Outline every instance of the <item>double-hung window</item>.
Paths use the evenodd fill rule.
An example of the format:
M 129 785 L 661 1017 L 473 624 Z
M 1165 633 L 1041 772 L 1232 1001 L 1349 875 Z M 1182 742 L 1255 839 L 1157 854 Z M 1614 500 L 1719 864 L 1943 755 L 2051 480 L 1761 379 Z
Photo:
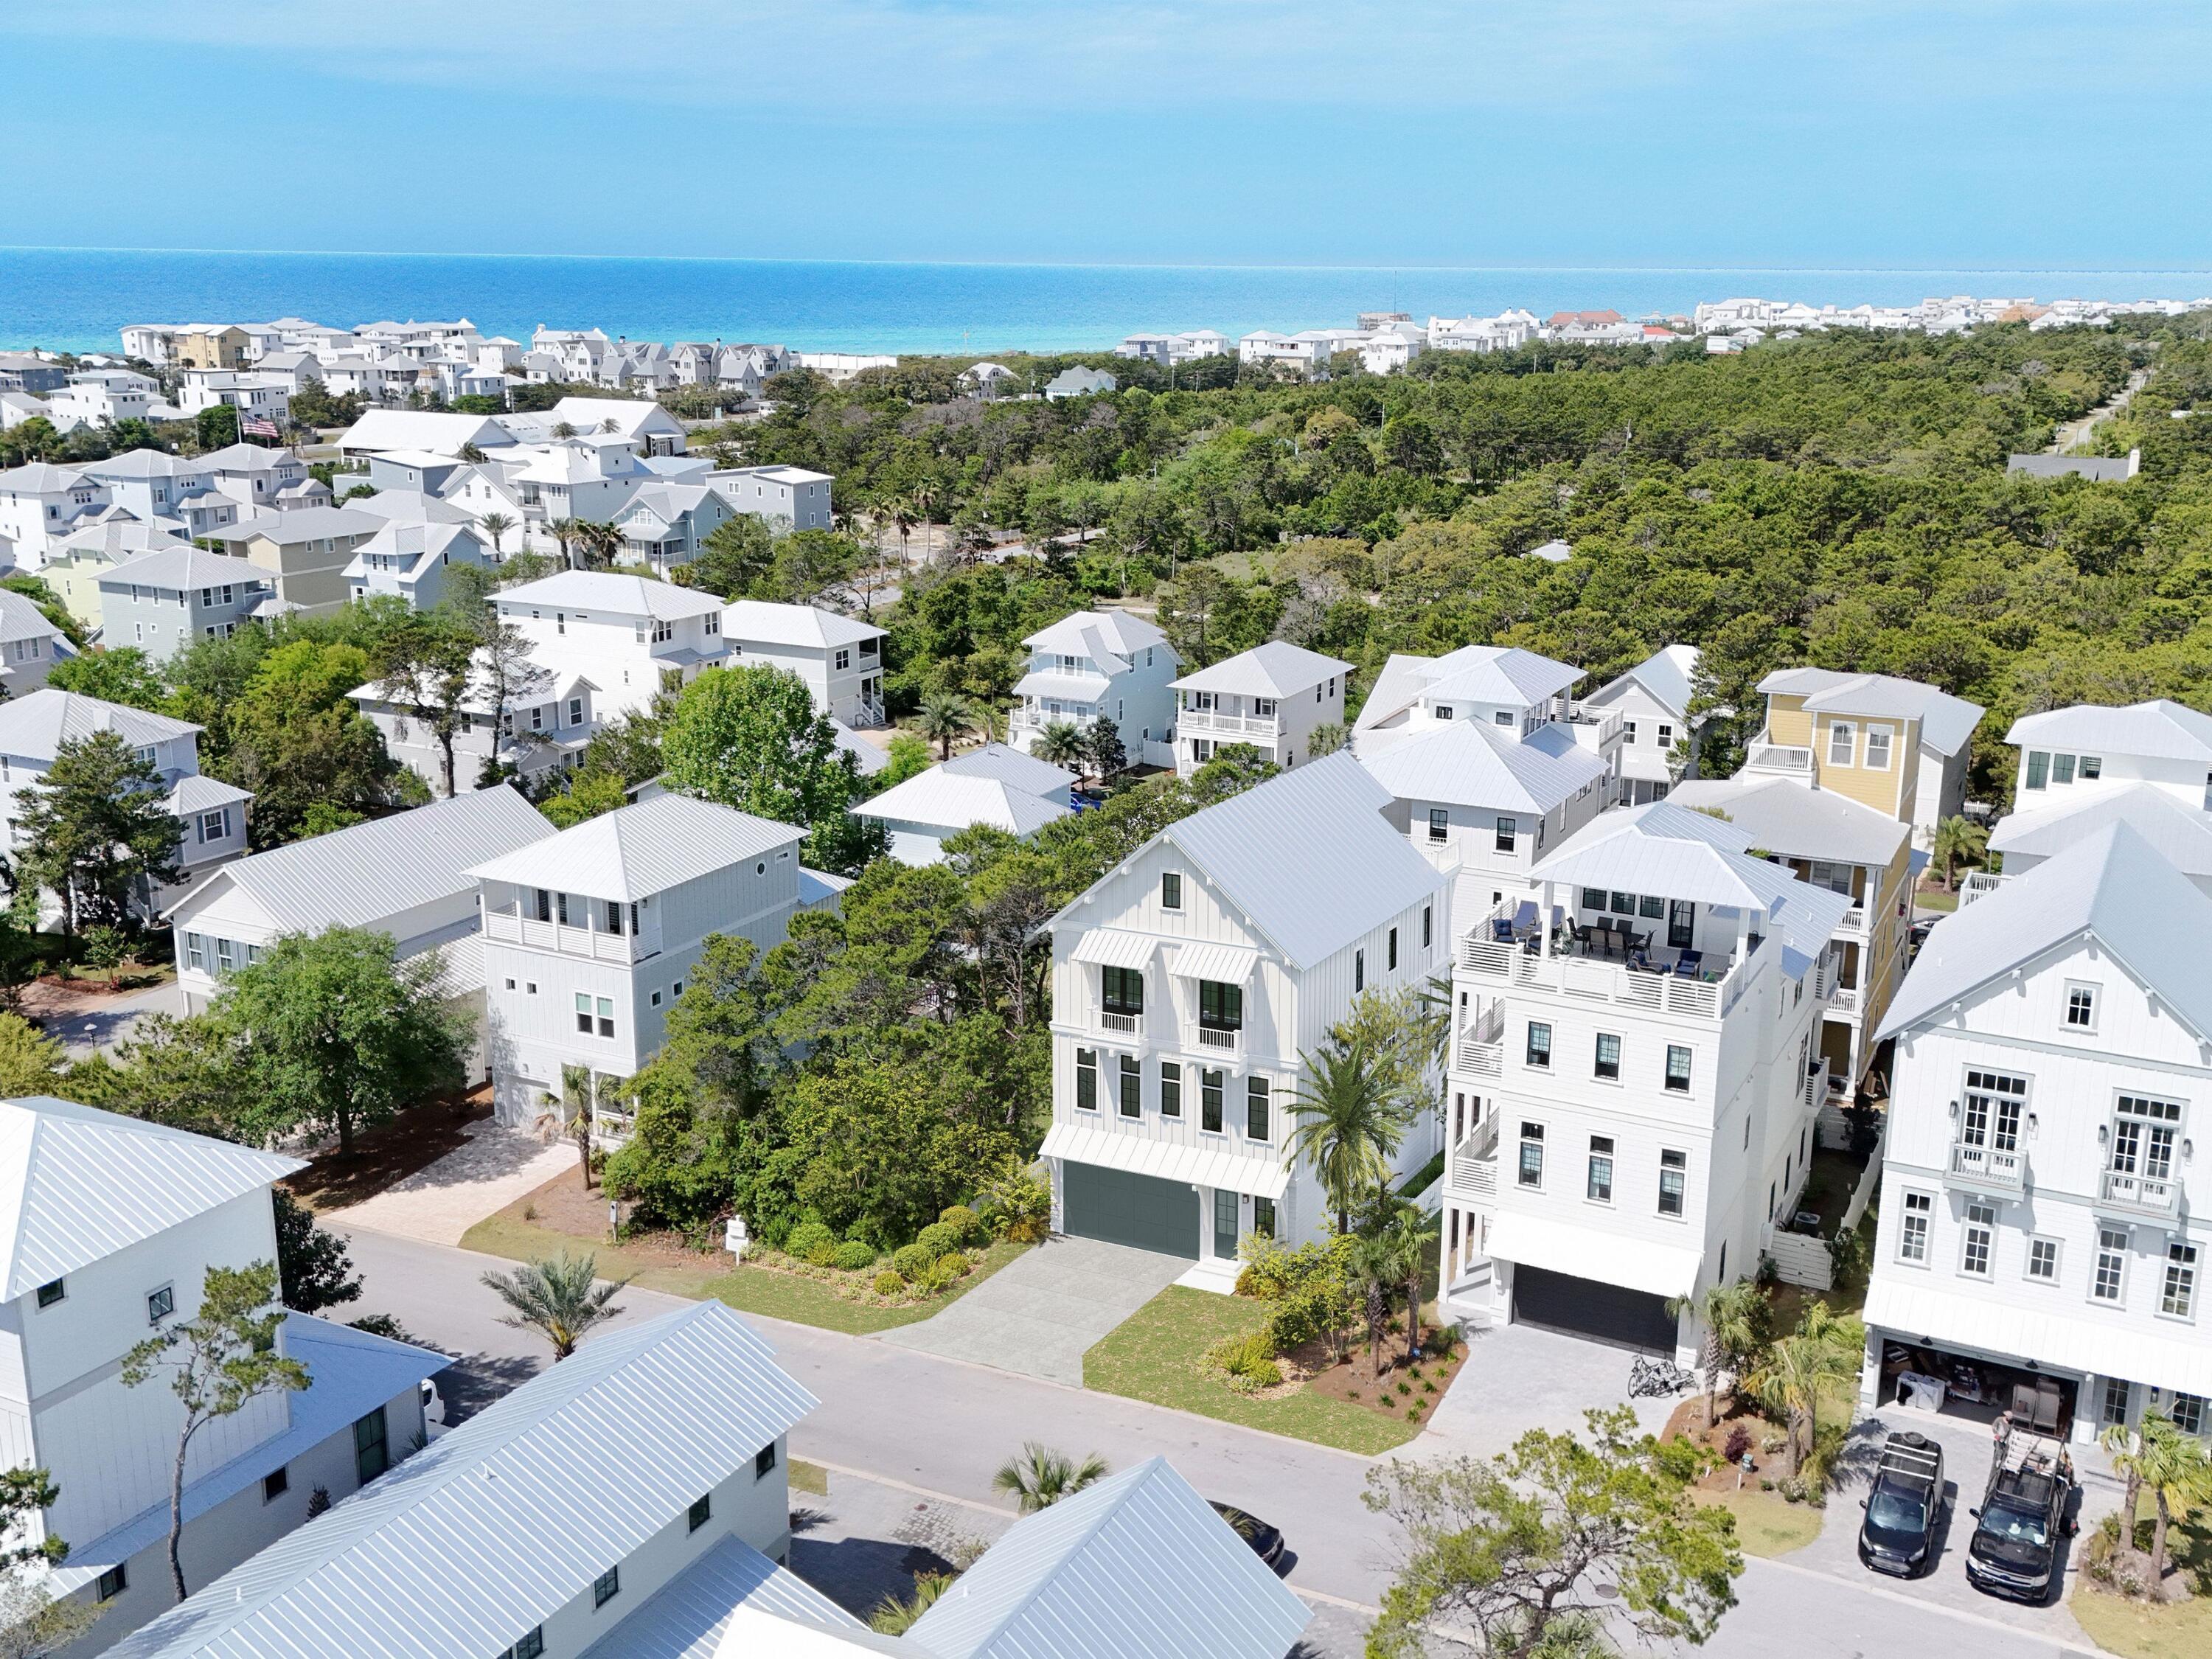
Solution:
M 1996 1212 L 1993 1206 L 1975 1202 L 1967 1206 L 1966 1224 L 1962 1237 L 1960 1273 L 1972 1276 L 1987 1278 L 1990 1274 L 1993 1237 Z
M 2031 791 L 2042 791 L 2047 787 L 2050 768 L 2050 756 L 2048 751 L 2031 750 L 2027 755 L 2023 788 Z
M 1532 1067 L 1548 1068 L 1550 1065 L 1553 1032 L 1550 1024 L 1533 1021 L 1527 1025 L 1525 1053 L 1525 1063 Z
M 2126 1263 L 2130 1237 L 2125 1228 L 2100 1227 L 2098 1236 L 2098 1246 L 2092 1283 L 2092 1299 L 2117 1305 L 2124 1300 Z
M 1600 1033 L 1596 1036 L 1594 1066 L 1594 1076 L 1601 1080 L 1620 1080 L 1621 1066 L 1621 1038 L 1616 1034 Z
M 1077 1109 L 1094 1113 L 1097 1109 L 1097 1050 L 1079 1048 L 1076 1051 L 1075 1080 Z
M 1510 855 L 1515 852 L 1517 840 L 1517 820 L 1513 817 L 1499 816 L 1495 819 L 1493 844 L 1495 852 Z
M 1529 1188 L 1540 1188 L 1543 1178 L 1544 1152 L 1544 1125 L 1536 1122 L 1524 1121 L 1521 1124 L 1517 1173 L 1518 1185 Z
M 1849 721 L 1836 721 L 1832 723 L 1829 732 L 1828 764 L 1848 767 L 1853 764 L 1856 734 L 1856 724 Z
M 1667 1050 L 1664 1085 L 1666 1090 L 1685 1093 L 1690 1090 L 1692 1073 L 1692 1049 L 1687 1046 L 1669 1044 Z
M 1271 1140 L 1270 1085 L 1265 1077 L 1253 1076 L 1248 1079 L 1246 1137 L 1252 1141 L 1265 1142 Z
M 1141 1117 L 1141 1066 L 1134 1056 L 1125 1054 L 1119 1058 L 1119 1114 L 1125 1118 L 1133 1119 Z
M 1218 1069 L 1202 1069 L 1200 1074 L 1201 1114 L 1201 1128 L 1206 1132 L 1218 1133 L 1223 1132 L 1224 1087 L 1224 1073 Z
M 592 1015 L 592 1000 L 589 993 L 574 993 L 574 1005 L 577 1030 L 580 1034 L 591 1035 L 593 1030 Z
M 1182 909 L 1182 883 L 1181 875 L 1172 871 L 1162 874 L 1160 902 L 1163 910 L 1179 911 Z
M 1662 1216 L 1679 1218 L 1684 1214 L 1686 1169 L 1686 1153 L 1679 1150 L 1662 1150 L 1661 1153 L 1657 1210 Z
M 1613 1174 L 1613 1139 L 1610 1137 L 1595 1135 L 1590 1138 L 1587 1172 L 1586 1197 L 1592 1200 L 1608 1204 L 1612 1201 Z
M 1887 770 L 1890 765 L 1893 729 L 1887 726 L 1870 725 L 1866 728 L 1864 763 L 1868 769 Z
M 2187 1242 L 2177 1241 L 2168 1243 L 2160 1312 L 2169 1316 L 2185 1319 L 2192 1318 L 2198 1261 L 2198 1247 Z
M 1175 1061 L 1162 1061 L 1160 1065 L 1159 1110 L 1162 1117 L 1180 1118 L 1182 1115 L 1182 1065 Z
M 1440 843 L 1448 840 L 1449 824 L 1449 813 L 1447 808 L 1431 808 L 1428 811 L 1428 838 L 1431 842 Z
M 1928 1261 L 1930 1229 L 1933 1212 L 1933 1194 L 1922 1192 L 1906 1192 L 1904 1196 L 1899 1247 L 1899 1259 L 1903 1261 L 1924 1264 Z

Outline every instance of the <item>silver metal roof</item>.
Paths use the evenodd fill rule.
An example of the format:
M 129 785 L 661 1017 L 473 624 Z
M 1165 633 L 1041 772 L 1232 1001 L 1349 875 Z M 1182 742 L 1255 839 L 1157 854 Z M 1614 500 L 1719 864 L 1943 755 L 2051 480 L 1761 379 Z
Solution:
M 2156 699 L 2124 707 L 2075 705 L 2021 717 L 2006 733 L 2005 743 L 2016 745 L 2212 763 L 2212 717 L 2167 699 Z
M 1660 705 L 1681 718 L 1686 719 L 1699 653 L 1697 647 L 1672 643 L 1584 698 L 1585 706 L 1608 707 L 1621 690 L 1632 683 L 1639 685 Z
M 711 614 L 724 608 L 722 600 L 713 593 L 635 575 L 603 571 L 568 570 L 501 591 L 496 597 L 500 605 L 555 605 L 620 617 L 648 617 L 672 620 Z
M 942 769 L 953 775 L 996 779 L 1032 794 L 1047 797 L 1060 796 L 1078 781 L 1074 773 L 1006 744 L 992 741 L 943 763 Z
M 916 823 L 955 832 L 978 823 L 1024 836 L 1072 811 L 1066 802 L 1033 793 L 997 778 L 963 775 L 939 766 L 929 769 L 851 808 L 856 817 Z
M 2056 855 L 2110 823 L 2124 822 L 2174 868 L 2191 878 L 2212 877 L 2212 814 L 2185 805 L 2162 788 L 2140 782 L 2094 793 L 2083 799 L 2008 815 L 1991 830 L 1988 849 L 1996 854 L 2045 858 Z
M 1279 1659 L 1299 1639 L 1313 1614 L 1163 1457 L 1157 1456 L 1017 1522 L 910 1627 L 909 1640 L 939 1659 L 1158 1659 L 1165 1655 L 1203 1655 L 1207 1659 Z
M 775 1364 L 770 1346 L 727 1306 L 712 1300 L 598 1339 L 398 1466 L 390 1474 L 210 1583 L 108 1651 L 117 1659 L 482 1659 L 497 1654 L 579 1595 L 805 1416 L 819 1401 Z
M 1606 774 L 1606 764 L 1590 751 L 1574 744 L 1556 754 L 1474 720 L 1456 720 L 1360 757 L 1363 764 L 1397 799 L 1432 801 L 1480 808 L 1548 812 Z
M 0 1299 L 12 1300 L 305 1167 L 303 1162 L 48 1097 L 0 1100 Z
M 331 926 L 367 927 L 434 900 L 472 890 L 477 884 L 471 868 L 485 859 L 554 836 L 553 825 L 514 789 L 504 784 L 292 843 L 222 866 L 170 908 L 169 915 L 183 926 L 211 900 L 235 888 L 265 908 L 282 931 L 313 933 Z
M 750 1609 L 850 1636 L 867 1628 L 825 1595 L 738 1538 L 731 1535 L 712 1547 L 583 1653 L 583 1659 L 716 1659 L 738 1608 Z M 912 1645 L 901 1644 L 889 1650 L 914 1653 Z
M 1173 681 L 1176 689 L 1282 699 L 1304 692 L 1333 678 L 1348 674 L 1353 665 L 1280 641 L 1272 641 Z
M 1802 696 L 1807 708 L 1816 712 L 1919 720 L 1922 743 L 1949 757 L 1970 738 L 1985 709 L 1926 684 L 1888 675 L 1847 672 L 1807 666 L 1775 671 L 1761 680 L 1757 688 L 1761 693 Z
M 98 731 L 112 731 L 134 747 L 148 747 L 178 738 L 197 735 L 202 728 L 191 723 L 46 686 L 26 696 L 0 702 L 0 753 L 46 762 L 55 759 L 62 743 L 86 738 Z
M 718 870 L 798 847 L 805 830 L 672 792 L 651 797 L 476 865 L 468 873 L 475 878 L 625 902 L 655 895 Z
M 225 584 L 261 583 L 268 576 L 264 568 L 240 556 L 210 552 L 189 544 L 156 547 L 117 564 L 97 579 L 102 590 L 136 585 L 175 592 Z
M 1776 918 L 1792 910 L 1810 920 L 1792 925 L 1797 933 L 1825 939 L 1850 907 L 1850 897 L 1799 880 L 1785 867 L 1747 854 L 1752 838 L 1741 825 L 1727 823 L 1668 800 L 1602 813 L 1533 869 L 1532 878 L 1604 890 L 1665 896 L 1698 903 L 1747 907 Z
M 1936 924 L 1893 1000 L 1875 1038 L 1877 1042 L 1942 1018 L 1946 1010 L 2017 967 L 2081 937 L 2090 936 L 2203 1039 L 2212 1040 L 2212 976 L 2205 971 L 2201 943 L 2212 934 L 2212 900 L 2165 860 L 2127 823 L 2113 822 Z
M 1668 799 L 1683 807 L 1719 809 L 1748 839 L 1748 844 L 1782 856 L 1885 868 L 1911 835 L 1905 823 L 1832 790 L 1816 790 L 1790 779 L 1739 777 L 1724 780 L 1687 780 L 1675 786 Z
M 733 643 L 755 643 L 823 648 L 882 637 L 886 630 L 866 623 L 815 606 L 739 599 L 724 607 L 723 636 Z

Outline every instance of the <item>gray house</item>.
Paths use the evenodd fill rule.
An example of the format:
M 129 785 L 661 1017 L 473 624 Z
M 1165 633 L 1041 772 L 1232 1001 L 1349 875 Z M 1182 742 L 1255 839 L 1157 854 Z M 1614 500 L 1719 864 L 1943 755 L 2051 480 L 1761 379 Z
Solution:
M 273 591 L 267 573 L 246 559 L 181 545 L 148 552 L 116 566 L 99 577 L 103 642 L 109 647 L 134 646 L 156 661 L 165 661 L 199 638 L 230 635 Z
M 1072 398 L 1112 392 L 1118 387 L 1115 376 L 1103 371 L 1079 366 L 1067 368 L 1048 382 L 1043 389 L 1044 398 L 1055 401 Z

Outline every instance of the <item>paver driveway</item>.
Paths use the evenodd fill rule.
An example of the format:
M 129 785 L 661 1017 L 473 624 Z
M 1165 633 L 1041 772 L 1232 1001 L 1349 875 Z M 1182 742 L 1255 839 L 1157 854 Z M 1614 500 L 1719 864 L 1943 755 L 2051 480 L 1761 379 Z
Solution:
M 1636 1355 L 1626 1350 L 1522 1323 L 1468 1329 L 1468 1358 L 1431 1418 L 1419 1447 L 1426 1450 L 1437 1438 L 1450 1443 L 1448 1450 L 1488 1455 L 1504 1450 L 1531 1428 L 1582 1432 L 1586 1409 L 1629 1404 L 1635 1408 L 1640 1427 L 1655 1432 L 1663 1425 L 1680 1398 L 1629 1400 L 1626 1382 Z
M 1055 1236 L 1025 1254 L 928 1320 L 882 1333 L 882 1341 L 1080 1387 L 1084 1352 L 1190 1267 L 1183 1258 L 1093 1240 Z

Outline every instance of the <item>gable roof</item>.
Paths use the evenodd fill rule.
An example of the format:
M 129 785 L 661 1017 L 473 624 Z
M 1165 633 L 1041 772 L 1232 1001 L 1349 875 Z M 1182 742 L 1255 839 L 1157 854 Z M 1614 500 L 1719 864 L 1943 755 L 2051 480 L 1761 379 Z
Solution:
M 1206 1655 L 1208 1659 L 1278 1659 L 1297 1642 L 1314 1615 L 1166 1461 L 1157 1455 L 1018 1522 L 912 1625 L 908 1640 L 939 1659 L 1122 1659 L 1171 1652 Z
M 571 569 L 500 591 L 497 602 L 559 605 L 627 617 L 647 617 L 672 620 L 710 614 L 723 608 L 723 601 L 713 593 L 632 574 Z
M 995 779 L 1032 794 L 1048 797 L 1063 792 L 1078 781 L 1076 774 L 1005 744 L 992 741 L 945 762 L 939 769 L 955 775 Z
M 2054 856 L 2109 823 L 2125 823 L 2170 865 L 2192 879 L 2212 878 L 2212 814 L 2185 805 L 2164 789 L 2148 783 L 2135 783 L 2043 809 L 2010 813 L 1993 828 L 1987 845 L 1992 853 L 2045 858 Z
M 303 1162 L 48 1097 L 0 1100 L 0 1215 L 9 1218 L 0 1237 L 0 1299 L 11 1300 L 305 1167 Z
M 1756 689 L 1765 695 L 1802 696 L 1808 711 L 1915 720 L 1921 722 L 1921 743 L 1947 756 L 1954 755 L 1968 738 L 1986 710 L 1925 684 L 1883 674 L 1851 673 L 1808 666 L 1774 671 L 1760 681 Z
M 2014 745 L 2059 747 L 2153 758 L 2212 763 L 2212 717 L 2168 699 L 2155 699 L 2123 707 L 2079 704 L 2021 717 L 2007 732 L 2004 742 Z
M 100 574 L 97 581 L 103 589 L 136 584 L 178 592 L 210 586 L 259 582 L 267 574 L 246 558 L 207 551 L 189 544 L 155 548 L 125 561 Z
M 1591 751 L 1572 744 L 1555 754 L 1544 745 L 1522 742 L 1475 720 L 1456 720 L 1361 757 L 1361 763 L 1396 799 L 1434 801 L 1468 806 L 1548 812 L 1606 774 L 1607 764 Z
M 50 687 L 0 703 L 0 752 L 50 763 L 64 743 L 81 740 L 100 731 L 113 731 L 134 747 L 143 748 L 184 736 L 196 736 L 202 728 L 185 721 Z
M 1470 646 L 1435 659 L 1393 653 L 1379 672 L 1354 726 L 1363 732 L 1380 726 L 1425 696 L 1439 696 L 1492 704 L 1539 705 L 1583 679 L 1583 671 L 1520 647 Z
M 0 642 L 35 638 L 53 640 L 58 654 L 76 655 L 74 647 L 68 646 L 65 637 L 38 605 L 26 595 L 0 588 Z
M 453 455 L 470 443 L 486 450 L 514 445 L 514 439 L 508 431 L 492 418 L 447 412 L 372 408 L 337 440 L 340 449 L 349 451 L 425 451 Z
M 834 1655 L 875 1650 L 925 1658 L 910 1643 L 873 1636 L 866 1626 L 790 1571 L 733 1535 L 722 1538 L 584 1651 L 584 1659 L 717 1659 L 727 1645 L 732 1659 L 763 1650 L 742 1639 L 751 1620 L 764 1615 L 825 1632 L 823 1650 Z M 801 1640 L 800 1632 L 761 1625 L 754 1633 L 763 1641 L 775 1638 Z M 777 1649 L 777 1659 L 785 1659 L 788 1646 Z
M 86 483 L 96 483 L 99 480 L 88 478 L 83 471 L 43 462 L 33 462 L 0 472 L 0 491 L 39 494 L 61 493 Z
M 672 791 L 593 817 L 551 836 L 477 865 L 468 872 L 477 878 L 561 890 L 623 902 L 650 896 L 727 866 L 796 847 L 806 831 Z
M 225 892 L 238 890 L 258 903 L 282 932 L 314 933 L 330 926 L 368 927 L 421 905 L 475 890 L 471 867 L 485 860 L 553 836 L 553 825 L 516 791 L 504 783 L 286 845 L 221 866 L 169 908 L 169 915 L 182 920 Z
M 372 535 L 383 527 L 388 515 L 359 509 L 358 502 L 342 507 L 322 505 L 264 512 L 207 532 L 211 539 L 233 543 L 264 538 L 281 545 L 324 538 Z
M 109 1650 L 117 1658 L 290 1659 L 343 1650 L 352 1659 L 478 1659 L 501 1650 L 584 1590 L 813 1408 L 818 1401 L 775 1364 L 770 1346 L 725 1304 L 708 1301 L 596 1340 L 396 1466 L 387 1475 L 254 1556 Z
M 1786 778 L 1740 776 L 1725 780 L 1686 780 L 1676 785 L 1667 799 L 1686 808 L 1719 808 L 1748 839 L 1748 843 L 1779 855 L 1886 868 L 1908 838 L 1911 828 L 1902 821 L 1832 790 L 1814 790 Z
M 1939 922 L 1930 932 L 1874 1039 L 1878 1042 L 1941 1018 L 1945 1010 L 2008 973 L 2074 939 L 2091 936 L 2203 1041 L 2212 1041 L 2212 977 L 2205 972 L 2199 943 L 2212 933 L 2212 899 L 2163 860 L 2128 823 L 2114 821 Z
M 826 648 L 884 636 L 884 629 L 816 606 L 738 599 L 724 607 L 723 637 L 736 641 Z
M 1229 898 L 1296 968 L 1310 968 L 1388 920 L 1437 895 L 1445 880 L 1381 815 L 1393 798 L 1352 756 L 1340 752 L 1288 770 L 1244 793 L 1171 824 L 1153 839 L 1174 846 Z
M 1024 836 L 1071 811 L 1069 805 L 993 777 L 955 773 L 942 765 L 929 769 L 851 808 L 857 817 L 913 823 L 955 831 L 981 823 Z
M 169 547 L 189 547 L 191 543 L 163 525 L 154 524 L 122 515 L 91 524 L 59 539 L 47 549 L 46 563 L 52 564 L 78 555 L 104 555 L 112 562 L 125 561 L 142 552 Z M 233 532 L 228 526 L 210 533 L 224 537 Z
M 1697 647 L 1682 644 L 1669 644 L 1594 692 L 1584 701 L 1601 707 L 1610 702 L 1620 689 L 1632 683 L 1638 685 L 1661 706 L 1678 716 L 1686 719 L 1699 653 Z
M 1272 641 L 1174 681 L 1174 688 L 1223 694 L 1283 698 L 1305 691 L 1330 678 L 1349 673 L 1352 665 L 1281 641 Z

